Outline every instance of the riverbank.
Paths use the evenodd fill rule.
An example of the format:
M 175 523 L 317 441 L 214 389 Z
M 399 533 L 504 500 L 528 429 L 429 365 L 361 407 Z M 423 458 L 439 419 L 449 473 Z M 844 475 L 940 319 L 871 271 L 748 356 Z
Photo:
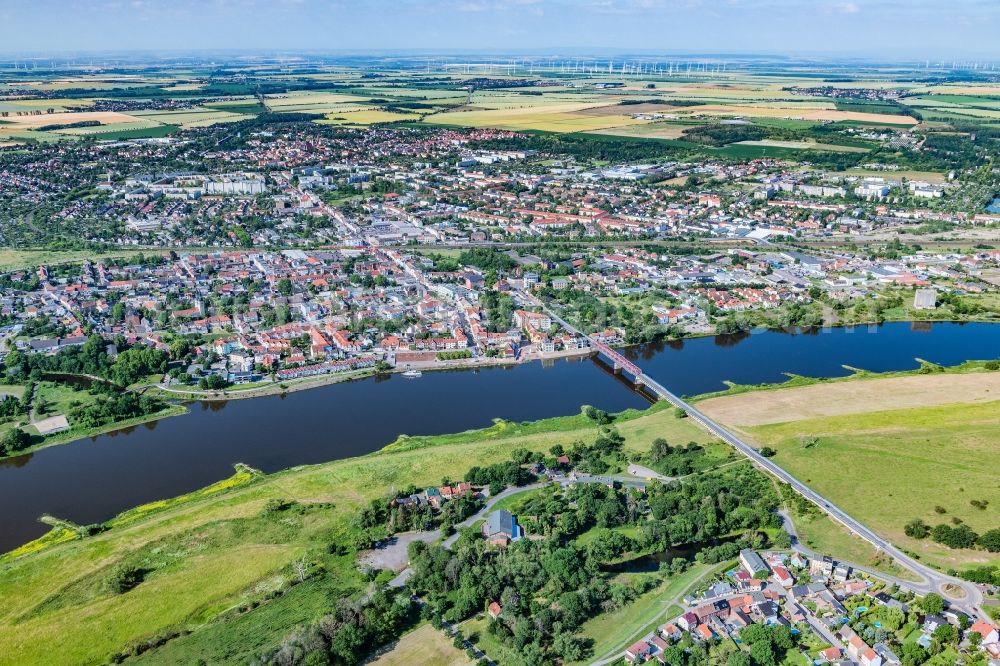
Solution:
M 568 447 L 577 440 L 594 441 L 601 427 L 588 418 L 576 416 L 492 428 L 490 434 L 473 431 L 422 441 L 419 446 L 398 446 L 367 456 L 295 468 L 228 485 L 223 480 L 217 492 L 200 491 L 123 513 L 89 536 L 62 530 L 18 550 L 20 554 L 0 559 L 0 596 L 10 601 L 0 608 L 0 663 L 100 663 L 128 646 L 169 639 L 170 651 L 181 664 L 196 660 L 246 660 L 265 646 L 279 642 L 289 629 L 325 611 L 331 590 L 339 597 L 352 597 L 364 589 L 350 546 L 357 531 L 353 519 L 368 502 L 408 483 L 421 487 L 439 485 L 444 477 L 460 479 L 472 464 L 487 465 L 507 460 L 514 449 L 546 452 L 556 444 Z M 657 407 L 620 413 L 614 420 L 627 452 L 647 451 L 653 439 L 662 435 L 676 442 L 701 441 L 707 444 L 707 434 L 669 410 Z M 109 592 L 103 581 L 121 565 L 143 569 L 143 582 L 123 596 Z M 238 646 L 218 638 L 229 622 L 251 623 L 253 630 Z M 294 568 L 301 560 L 309 573 L 300 584 Z M 50 648 L 56 639 L 61 647 L 57 659 Z
M 56 519 L 51 533 L 0 558 L 0 596 L 11 601 L 0 610 L 0 664 L 11 663 L 6 654 L 34 663 L 53 663 L 51 645 L 60 640 L 60 663 L 102 662 L 123 649 L 150 641 L 167 645 L 135 659 L 152 663 L 167 653 L 183 664 L 199 656 L 209 661 L 244 660 L 286 635 L 288 627 L 306 623 L 323 610 L 332 588 L 340 598 L 358 595 L 366 584 L 358 574 L 350 545 L 358 532 L 353 519 L 369 501 L 408 484 L 423 488 L 440 484 L 443 478 L 460 479 L 472 464 L 484 466 L 508 459 L 513 449 L 547 452 L 555 445 L 570 447 L 574 441 L 594 441 L 602 427 L 582 414 L 522 423 L 500 420 L 488 428 L 438 436 L 403 437 L 371 455 L 294 468 L 266 475 L 244 470 L 210 487 L 120 513 L 90 531 Z M 631 409 L 614 416 L 614 428 L 623 436 L 626 455 L 647 451 L 654 438 L 662 437 L 673 444 L 695 441 L 710 447 L 712 438 L 690 419 L 680 418 L 663 402 L 643 410 Z M 121 565 L 142 568 L 144 581 L 124 596 L 109 593 L 103 581 Z M 251 633 L 236 649 L 222 634 L 236 620 Z M 296 567 L 301 561 L 308 575 L 300 582 Z M 881 507 L 887 494 L 879 492 Z
M 486 358 L 414 363 L 382 372 L 369 368 L 347 373 L 341 373 L 277 382 L 268 381 L 258 384 L 237 385 L 220 391 L 206 391 L 181 389 L 152 384 L 133 386 L 130 390 L 175 403 L 157 413 L 86 430 L 72 429 L 46 437 L 44 441 L 8 455 L 0 455 L 0 461 L 27 455 L 51 447 L 108 434 L 115 434 L 141 425 L 150 424 L 169 417 L 182 415 L 189 412 L 189 408 L 181 403 L 223 403 L 236 400 L 281 396 L 358 380 L 403 373 L 409 369 L 417 369 L 423 372 L 463 371 L 503 367 L 511 367 L 528 363 L 553 361 L 570 358 L 583 358 L 593 355 L 594 351 L 585 349 L 551 353 L 543 355 L 533 353 L 519 359 L 500 359 Z M 3 389 L 14 395 L 12 389 L 21 387 L 10 387 Z
M 509 359 L 482 357 L 442 361 L 414 362 L 384 371 L 377 371 L 371 368 L 345 373 L 340 373 L 275 382 L 269 380 L 252 384 L 236 385 L 220 391 L 209 391 L 164 387 L 160 385 L 146 386 L 147 391 L 160 397 L 185 400 L 210 401 L 228 401 L 286 394 L 372 377 L 403 373 L 409 370 L 418 370 L 422 372 L 439 372 L 515 366 L 520 364 L 569 358 L 583 358 L 594 354 L 593 350 L 584 349 L 542 354 L 535 353 L 514 359 Z
M 148 425 L 172 417 L 187 414 L 188 410 L 184 405 L 168 404 L 165 408 L 152 414 L 104 425 L 99 427 L 84 429 L 72 429 L 47 436 L 39 443 L 7 455 L 0 455 L 0 461 L 29 455 L 48 448 L 71 443 L 88 438 L 94 438 L 102 435 L 115 434 L 143 425 Z

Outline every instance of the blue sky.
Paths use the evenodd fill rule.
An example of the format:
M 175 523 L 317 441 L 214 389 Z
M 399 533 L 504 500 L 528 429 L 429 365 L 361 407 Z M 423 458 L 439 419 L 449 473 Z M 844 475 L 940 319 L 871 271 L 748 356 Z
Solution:
M 1000 0 L 622 0 L 0 0 L 0 51 L 38 51 L 238 49 L 310 49 L 350 51 L 404 49 L 520 52 L 531 49 L 604 49 L 669 53 L 694 52 L 867 55 L 906 58 L 1000 57 Z

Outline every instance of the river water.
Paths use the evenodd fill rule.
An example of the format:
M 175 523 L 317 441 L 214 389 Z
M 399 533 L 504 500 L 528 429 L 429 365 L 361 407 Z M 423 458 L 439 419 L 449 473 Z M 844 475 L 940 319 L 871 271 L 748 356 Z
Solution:
M 425 373 L 421 379 L 371 378 L 288 394 L 224 403 L 195 403 L 189 414 L 0 461 L 0 553 L 43 534 L 48 528 L 36 521 L 44 512 L 83 524 L 98 522 L 137 504 L 189 492 L 231 475 L 233 463 L 244 462 L 267 473 L 292 466 L 362 455 L 378 449 L 402 435 L 440 434 L 488 426 L 494 417 L 520 421 L 577 413 L 585 403 L 610 411 L 647 405 L 649 400 L 593 359 L 578 359 L 501 368 Z M 1000 327 L 988 324 L 923 324 L 895 323 L 878 326 L 791 333 L 778 331 L 704 338 L 634 347 L 626 351 L 650 375 L 678 394 L 692 395 L 725 388 L 723 382 L 754 383 L 782 381 L 787 372 L 810 376 L 847 375 L 844 365 L 875 371 L 914 369 L 919 358 L 943 364 L 1000 357 Z

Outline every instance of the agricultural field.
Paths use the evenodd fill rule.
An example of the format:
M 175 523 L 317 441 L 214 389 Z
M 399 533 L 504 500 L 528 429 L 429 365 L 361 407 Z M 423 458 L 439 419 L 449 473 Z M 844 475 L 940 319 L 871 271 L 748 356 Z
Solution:
M 903 533 L 904 524 L 919 517 L 931 526 L 957 518 L 979 533 L 998 527 L 996 506 L 1000 506 L 1000 490 L 991 461 L 1000 443 L 1000 375 L 986 371 L 961 374 L 935 374 L 896 378 L 856 379 L 795 388 L 756 391 L 706 400 L 699 405 L 706 413 L 746 435 L 752 441 L 776 450 L 775 461 L 868 525 L 929 563 L 947 569 L 1000 561 L 1000 557 L 979 550 L 951 549 L 927 539 L 913 539 Z
M 428 124 L 473 127 L 491 127 L 514 130 L 535 130 L 557 132 L 580 132 L 647 123 L 629 115 L 626 107 L 618 107 L 619 114 L 605 115 L 583 112 L 590 110 L 596 105 L 590 102 L 549 101 L 544 103 L 532 103 L 529 97 L 522 101 L 492 99 L 487 109 L 478 103 L 448 112 L 426 116 L 423 122 Z
M 427 73 L 391 69 L 374 78 L 355 70 L 332 68 L 302 76 L 262 69 L 258 75 L 264 86 L 262 101 L 255 96 L 256 88 L 245 83 L 213 80 L 202 72 L 145 70 L 142 74 L 61 76 L 27 82 L 41 93 L 65 89 L 85 99 L 4 99 L 0 86 L 0 112 L 43 112 L 41 116 L 9 116 L 10 124 L 0 125 L 0 141 L 10 145 L 31 139 L 43 141 L 74 140 L 86 135 L 100 139 L 123 139 L 169 135 L 184 130 L 244 120 L 265 112 L 315 114 L 321 124 L 361 126 L 392 122 L 420 122 L 432 126 L 454 126 L 562 133 L 585 133 L 659 140 L 682 140 L 685 126 L 716 124 L 727 119 L 744 119 L 759 127 L 798 132 L 806 136 L 754 137 L 766 143 L 731 143 L 718 156 L 741 159 L 765 156 L 792 159 L 817 151 L 861 153 L 871 148 L 817 139 L 813 129 L 827 124 L 839 129 L 869 127 L 907 129 L 922 121 L 905 114 L 908 107 L 930 127 L 945 127 L 950 123 L 1000 123 L 1000 86 L 920 85 L 900 80 L 827 82 L 820 78 L 789 75 L 761 76 L 745 73 L 675 71 L 673 77 L 622 79 L 617 74 L 561 77 L 541 73 L 512 75 L 507 78 L 544 80 L 552 85 L 465 90 L 464 85 L 475 85 L 476 75 L 454 71 Z M 147 88 L 151 99 L 195 99 L 195 108 L 134 110 L 118 116 L 86 115 L 85 107 L 117 96 L 139 98 Z M 907 93 L 899 104 L 796 94 L 790 89 L 826 86 L 845 88 L 887 88 Z M 97 120 L 103 128 L 69 128 L 41 133 L 36 128 L 48 124 Z M 636 114 L 667 114 L 667 119 L 642 120 Z M 266 87 L 292 86 L 286 92 L 269 92 Z M 398 106 L 414 103 L 425 106 L 407 111 Z M 596 85 L 623 82 L 620 87 L 600 89 Z
M 804 141 L 756 140 L 758 141 L 742 141 L 730 145 L 738 145 L 783 148 L 797 150 L 821 150 L 837 152 L 869 152 L 865 148 L 832 144 Z
M 321 124 L 340 125 L 366 126 L 378 123 L 393 122 L 416 120 L 420 118 L 419 114 L 414 114 L 393 112 L 376 109 L 368 109 L 366 110 L 359 110 L 337 111 L 328 113 L 327 118 L 317 122 Z
M 4 118 L 5 124 L 9 124 L 18 129 L 34 129 L 51 125 L 62 125 L 83 122 L 98 122 L 103 125 L 138 122 L 140 119 L 134 116 L 122 113 L 112 112 L 67 112 L 45 113 L 37 115 L 16 116 L 12 115 Z

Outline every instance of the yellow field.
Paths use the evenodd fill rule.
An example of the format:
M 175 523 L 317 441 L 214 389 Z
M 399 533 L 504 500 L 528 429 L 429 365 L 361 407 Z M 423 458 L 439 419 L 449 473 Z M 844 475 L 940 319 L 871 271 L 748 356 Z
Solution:
M 217 124 L 236 122 L 254 117 L 249 115 L 226 112 L 220 112 L 209 117 L 187 121 L 181 125 L 184 129 L 189 128 L 206 127 Z
M 151 120 L 138 120 L 137 122 L 121 123 L 114 123 L 92 127 L 87 127 L 71 128 L 60 130 L 53 131 L 58 134 L 74 136 L 87 136 L 118 131 L 144 129 L 161 125 Z
M 692 125 L 683 125 L 660 122 L 654 122 L 646 124 L 621 126 L 590 131 L 594 134 L 664 139 L 679 139 L 683 137 L 684 130 L 691 129 Z
M 737 426 L 754 426 L 857 413 L 864 413 L 961 403 L 980 403 L 1000 400 L 1000 373 L 969 373 L 971 374 L 922 375 L 825 383 L 802 387 L 751 392 L 709 399 L 699 403 L 699 409 L 721 422 Z
M 942 84 L 925 88 L 923 92 L 938 94 L 971 95 L 982 95 L 995 96 L 1000 95 L 1000 85 L 996 86 L 987 86 L 965 85 L 955 84 L 957 85 Z
M 326 120 L 317 121 L 321 124 L 342 125 L 355 125 L 364 126 L 379 123 L 409 120 L 416 120 L 421 117 L 417 114 L 408 114 L 384 111 L 375 109 L 341 112 L 339 111 L 328 113 Z
M 134 113 L 138 120 L 154 121 L 157 123 L 179 125 L 184 128 L 204 127 L 219 123 L 232 122 L 245 119 L 251 116 L 222 110 L 197 107 L 193 109 L 170 112 L 171 111 L 142 111 Z
M 283 95 L 274 95 L 265 97 L 266 104 L 270 107 L 275 109 L 288 106 L 318 106 L 328 104 L 336 104 L 348 102 L 365 102 L 366 98 L 354 95 L 323 92 L 296 92 Z
M 104 125 L 111 124 L 141 122 L 140 118 L 122 113 L 112 112 L 58 112 L 58 113 L 24 116 L 16 116 L 12 115 L 2 120 L 12 124 L 11 128 L 22 129 L 28 129 L 57 124 L 66 124 L 89 121 L 96 121 Z
M 59 111 L 63 111 L 70 107 L 87 107 L 93 105 L 93 100 L 89 100 L 66 98 L 60 98 L 58 99 L 47 99 L 25 100 L 20 99 L 0 100 L 0 112 L 10 112 L 12 118 L 16 112 L 35 111 L 40 111 L 44 112 L 51 108 Z
M 544 105 L 527 105 L 507 108 L 459 110 L 436 114 L 425 117 L 424 122 L 431 124 L 458 125 L 468 127 L 490 127 L 513 130 L 537 130 L 563 132 L 579 132 L 643 124 L 650 121 L 639 120 L 627 115 L 627 107 L 621 107 L 622 111 L 621 115 L 600 115 L 580 113 L 586 109 L 594 108 L 594 103 L 563 103 Z
M 916 125 L 919 121 L 910 117 L 897 115 L 842 111 L 830 109 L 807 109 L 757 105 L 707 105 L 692 108 L 690 115 L 695 117 L 703 115 L 783 118 L 789 118 L 818 121 L 850 121 L 867 122 L 883 124 Z

